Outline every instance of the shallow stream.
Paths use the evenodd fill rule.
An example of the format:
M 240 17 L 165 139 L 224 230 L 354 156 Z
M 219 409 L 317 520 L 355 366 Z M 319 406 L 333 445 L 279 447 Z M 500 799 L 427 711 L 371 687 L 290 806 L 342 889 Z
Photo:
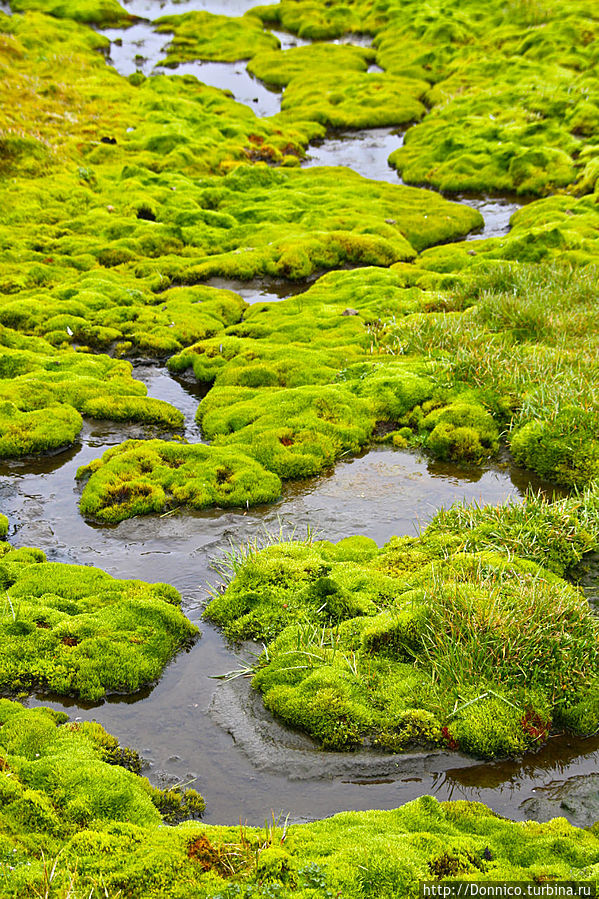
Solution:
M 73 717 L 95 718 L 124 743 L 137 748 L 148 761 L 148 775 L 156 782 L 193 784 L 207 798 L 207 821 L 234 824 L 240 819 L 260 825 L 271 812 L 289 814 L 292 820 L 314 819 L 345 809 L 391 808 L 424 793 L 483 801 L 500 813 L 516 818 L 565 814 L 580 825 L 599 817 L 586 800 L 588 779 L 599 763 L 599 736 L 585 741 L 556 736 L 538 753 L 517 761 L 482 763 L 450 753 L 387 756 L 366 752 L 346 754 L 325 753 L 271 719 L 244 677 L 226 684 L 211 678 L 241 665 L 218 631 L 202 621 L 202 636 L 190 651 L 178 655 L 155 688 L 127 698 L 115 697 L 92 708 L 42 695 L 30 700 L 66 709 Z M 382 544 L 394 534 L 414 534 L 438 509 L 459 499 L 494 504 L 544 486 L 516 466 L 467 468 L 434 463 L 411 453 L 380 445 L 338 463 L 335 469 L 313 480 L 287 484 L 279 502 L 247 511 L 185 512 L 127 520 L 115 527 L 99 527 L 84 521 L 78 513 L 76 469 L 127 438 L 155 435 L 148 427 L 87 421 L 78 444 L 68 451 L 42 459 L 3 463 L 0 467 L 0 507 L 10 518 L 12 544 L 39 546 L 53 560 L 100 566 L 118 577 L 170 582 L 182 592 L 185 613 L 198 622 L 207 597 L 207 584 L 217 580 L 209 563 L 230 547 L 269 533 L 304 534 L 308 527 L 334 541 L 359 532 Z M 310 150 L 306 165 L 347 165 L 366 177 L 400 183 L 386 159 L 403 139 L 390 128 L 333 135 Z M 190 71 L 205 82 L 227 89 L 262 116 L 278 111 L 281 96 L 248 75 L 245 64 L 197 63 L 165 70 L 167 74 Z M 139 68 L 149 75 L 162 57 L 170 36 L 156 34 L 149 20 L 127 30 L 105 30 L 112 43 L 110 61 L 125 76 Z M 147 384 L 150 395 L 170 402 L 185 414 L 185 436 L 195 443 L 203 438 L 194 418 L 203 390 L 152 365 L 137 364 L 133 373 Z M 131 13 L 147 19 L 196 9 L 241 16 L 255 0 L 192 0 L 182 3 L 135 0 L 124 5 Z M 506 233 L 517 203 L 501 200 L 461 198 L 484 213 L 485 229 L 471 239 Z M 278 299 L 304 288 L 273 280 L 240 284 L 213 279 L 212 285 L 236 290 L 249 302 Z M 276 32 L 287 48 L 304 42 L 292 35 Z M 582 790 L 583 799 L 572 804 L 568 797 Z M 365 43 L 363 35 L 348 38 Z

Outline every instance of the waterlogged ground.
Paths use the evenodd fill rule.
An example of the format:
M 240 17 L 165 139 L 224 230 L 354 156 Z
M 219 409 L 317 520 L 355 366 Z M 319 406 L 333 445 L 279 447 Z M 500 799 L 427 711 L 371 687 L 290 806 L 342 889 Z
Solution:
M 111 44 L 100 48 L 108 63 L 137 86 L 149 77 L 191 76 L 237 100 L 235 126 L 207 137 L 216 170 L 226 174 L 233 158 L 268 163 L 259 186 L 267 200 L 282 182 L 272 161 L 289 167 L 291 175 L 314 176 L 307 196 L 319 195 L 331 179 L 351 177 L 430 190 L 411 195 L 414 208 L 445 195 L 480 214 L 461 208 L 443 234 L 419 218 L 424 234 L 390 216 L 365 224 L 358 251 L 347 251 L 348 220 L 364 212 L 336 207 L 327 229 L 337 234 L 334 252 L 297 249 L 291 222 L 298 197 L 281 187 L 280 204 L 265 211 L 253 205 L 256 187 L 231 173 L 232 192 L 247 190 L 228 212 L 212 182 L 164 221 L 185 229 L 185 244 L 162 221 L 161 210 L 191 187 L 177 182 L 178 165 L 205 173 L 203 154 L 179 141 L 178 125 L 164 138 L 160 93 L 149 97 L 146 111 L 159 118 L 143 177 L 132 167 L 136 229 L 114 217 L 116 192 L 100 200 L 110 246 L 101 255 L 106 291 L 127 277 L 127 290 L 147 283 L 152 317 L 133 335 L 113 329 L 119 318 L 94 322 L 94 348 L 133 359 L 132 376 L 148 388 L 148 396 L 180 410 L 175 422 L 167 407 L 136 405 L 136 423 L 88 416 L 70 448 L 0 463 L 0 510 L 9 520 L 9 539 L 15 547 L 38 546 L 50 561 L 97 566 L 118 577 L 167 582 L 181 592 L 183 612 L 201 628 L 202 638 L 176 656 L 154 688 L 92 704 L 47 694 L 32 695 L 27 704 L 65 710 L 76 721 L 98 721 L 121 741 L 141 751 L 150 781 L 160 786 L 191 785 L 207 799 L 206 822 L 262 824 L 271 811 L 301 822 L 346 810 L 389 809 L 428 793 L 440 800 L 475 799 L 516 820 L 564 816 L 579 827 L 596 822 L 599 738 L 561 734 L 518 759 L 482 762 L 450 748 L 388 755 L 366 750 L 325 753 L 311 738 L 276 721 L 244 676 L 224 683 L 214 677 L 252 664 L 263 645 L 246 643 L 236 653 L 202 614 L 216 575 L 210 563 L 236 544 L 311 531 L 333 542 L 361 533 L 381 546 L 395 535 L 416 535 L 441 508 L 462 501 L 494 506 L 509 499 L 520 502 L 527 490 L 557 497 L 556 483 L 586 486 L 599 468 L 592 427 L 595 375 L 592 344 L 587 338 L 589 288 L 575 283 L 563 304 L 533 280 L 517 282 L 511 302 L 509 282 L 454 301 L 435 294 L 485 258 L 492 264 L 565 259 L 575 267 L 594 259 L 597 225 L 591 192 L 596 174 L 591 151 L 598 120 L 586 76 L 588 33 L 573 41 L 584 59 L 572 63 L 556 35 L 549 54 L 535 31 L 529 45 L 517 45 L 519 31 L 536 12 L 519 3 L 498 38 L 509 58 L 507 82 L 494 89 L 484 54 L 464 66 L 461 17 L 435 31 L 424 18 L 413 25 L 419 44 L 412 59 L 391 29 L 374 38 L 349 9 L 333 11 L 314 23 L 302 3 L 261 6 L 260 22 L 244 19 L 252 0 L 132 1 L 123 7 L 138 20 L 129 27 L 97 27 Z M 363 364 L 351 401 L 390 390 L 384 377 L 371 389 L 367 373 L 380 374 L 363 353 L 380 351 L 400 391 L 415 393 L 405 409 L 387 411 L 389 442 L 375 443 L 365 434 L 301 481 L 285 471 L 280 498 L 266 505 L 196 511 L 183 507 L 102 525 L 78 511 L 83 487 L 75 473 L 129 439 L 181 437 L 195 445 L 230 436 L 226 413 L 246 386 L 289 388 L 279 357 L 283 345 L 294 360 L 314 349 L 314 372 L 331 367 L 339 373 L 333 380 L 302 371 L 299 386 L 344 383 Z M 183 21 L 154 21 L 191 12 L 231 17 L 237 35 L 199 54 Z M 200 284 L 237 294 L 250 306 L 240 315 L 236 300 L 190 330 L 177 317 L 195 301 L 184 285 Z M 371 263 L 390 280 L 364 282 L 361 295 L 332 313 L 330 304 L 347 286 L 326 278 L 306 300 L 301 296 L 326 268 L 347 270 Z M 30 338 L 42 334 L 59 345 L 86 343 L 71 318 L 30 326 L 11 310 L 1 321 Z M 286 319 L 297 310 L 315 301 L 319 316 L 298 342 Z M 196 114 L 187 103 L 196 84 L 188 79 L 177 97 L 164 88 L 164 108 L 184 117 Z M 79 178 L 94 187 L 93 164 L 110 158 L 115 139 L 104 136 Z M 598 593 L 595 556 L 578 573 L 593 604 Z M 413 287 L 391 311 L 368 305 L 371 298 Z M 347 349 L 325 341 L 331 315 L 339 313 L 334 327 L 347 335 Z M 544 78 L 530 72 L 544 56 L 556 107 L 549 110 Z M 472 116 L 461 98 L 465 71 L 475 80 Z M 122 122 L 124 139 L 145 141 L 141 121 Z M 214 410 L 195 416 L 205 396 L 213 399 L 224 430 L 214 430 Z M 448 446 L 477 462 L 434 461 Z M 255 227 L 265 229 L 266 263 L 254 249 Z M 563 77 L 558 62 L 582 73 L 574 88 Z M 40 240 L 35 249 L 41 267 L 55 264 Z M 138 335 L 152 325 L 152 361 Z M 449 392 L 432 401 L 431 372 Z M 216 117 L 232 114 L 220 94 L 215 93 Z M 332 48 L 344 54 L 341 67 L 323 62 Z M 254 362 L 259 380 L 245 383 L 243 365 Z M 516 427 L 521 435 L 510 447 L 526 468 L 517 466 L 506 448 Z M 121 370 L 126 398 L 140 391 Z M 561 448 L 572 436 L 583 441 L 579 453 Z M 441 59 L 445 27 L 454 58 Z M 321 58 L 323 79 L 312 77 L 310 61 Z M 495 95 L 514 115 L 495 114 Z M 304 234 L 320 233 L 320 221 L 309 220 Z M 420 359 L 403 382 L 405 360 Z M 384 231 L 387 245 L 367 242 Z M 456 396 L 454 381 L 470 391 Z M 418 422 L 405 410 L 418 406 Z M 281 430 L 283 447 L 294 441 Z M 466 327 L 455 325 L 465 309 Z M 8 279 L 6 293 L 20 290 Z M 203 120 L 195 128 L 203 141 Z
M 211 678 L 240 667 L 239 655 L 227 648 L 218 630 L 200 618 L 206 600 L 206 585 L 218 580 L 210 564 L 235 544 L 277 533 L 302 535 L 309 528 L 335 542 L 358 531 L 382 544 L 394 535 L 412 535 L 427 524 L 436 510 L 457 500 L 494 504 L 548 487 L 516 467 L 463 467 L 433 461 L 389 446 L 375 446 L 359 457 L 342 461 L 326 476 L 287 486 L 279 503 L 241 513 L 216 510 L 193 514 L 182 511 L 161 517 L 131 519 L 109 529 L 84 522 L 77 511 L 76 468 L 129 437 L 152 436 L 140 426 L 98 422 L 86 426 L 77 448 L 42 460 L 5 463 L 0 470 L 0 505 L 15 525 L 9 537 L 14 545 L 42 547 L 50 560 L 99 566 L 117 577 L 169 582 L 183 594 L 183 611 L 200 626 L 203 635 L 193 648 L 178 655 L 155 688 L 126 698 L 111 697 L 100 706 L 87 707 L 41 694 L 29 702 L 66 710 L 74 718 L 98 721 L 122 742 L 138 747 L 149 766 L 146 773 L 159 786 L 190 782 L 208 801 L 206 821 L 233 824 L 240 816 L 259 825 L 272 807 L 296 820 L 316 819 L 345 809 L 391 808 L 427 792 L 441 799 L 462 798 L 483 801 L 500 813 L 519 819 L 534 815 L 536 806 L 522 803 L 535 798 L 540 787 L 554 790 L 571 778 L 592 773 L 599 759 L 599 739 L 555 738 L 539 753 L 519 762 L 481 764 L 458 755 L 438 752 L 408 757 L 361 752 L 323 754 L 309 739 L 286 730 L 269 715 L 245 678 L 226 685 Z M 156 366 L 136 364 L 133 374 L 147 385 L 149 395 L 172 403 L 186 415 L 185 436 L 194 442 L 202 438 L 194 417 L 201 394 L 195 384 L 180 382 Z M 560 807 L 559 813 L 578 819 L 583 813 L 578 802 L 572 809 Z

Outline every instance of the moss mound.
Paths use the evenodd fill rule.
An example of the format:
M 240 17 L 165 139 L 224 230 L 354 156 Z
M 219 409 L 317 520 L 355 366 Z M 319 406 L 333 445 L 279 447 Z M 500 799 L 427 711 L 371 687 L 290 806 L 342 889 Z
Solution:
M 133 692 L 157 679 L 174 652 L 193 638 L 198 631 L 179 610 L 180 595 L 169 585 L 117 580 L 96 568 L 46 562 L 44 554 L 35 548 L 14 550 L 7 544 L 1 544 L 0 576 L 5 594 L 0 621 L 2 648 L 0 652 L 0 687 L 13 692 L 38 688 L 97 701 L 108 692 Z
M 226 62 L 248 59 L 258 53 L 276 49 L 280 46 L 278 39 L 263 29 L 261 22 L 250 14 L 236 18 L 230 18 L 224 15 L 216 15 L 202 11 L 193 11 L 178 15 L 163 16 L 157 20 L 157 28 L 159 32 L 173 33 L 173 39 L 167 49 L 167 56 L 162 64 L 166 66 L 175 66 L 180 63 L 191 60 L 210 60 Z
M 69 19 L 82 23 L 104 27 L 126 27 L 134 21 L 134 17 L 129 14 L 116 0 L 78 0 L 74 2 L 70 0 L 11 0 L 10 6 L 13 12 L 39 11 L 61 19 Z
M 0 455 L 6 458 L 61 449 L 74 443 L 82 427 L 82 415 L 98 419 L 145 422 L 166 429 L 179 428 L 183 422 L 183 415 L 168 402 L 146 397 L 146 386 L 131 377 L 131 364 L 99 355 L 93 355 L 67 350 L 58 352 L 44 340 L 16 335 L 11 329 L 0 326 Z
M 203 509 L 210 506 L 237 507 L 274 501 L 280 494 L 282 484 L 276 474 L 267 470 L 241 448 L 226 448 L 165 442 L 157 440 L 131 440 L 107 451 L 101 459 L 79 469 L 76 475 L 80 478 L 90 477 L 83 491 L 80 507 L 83 514 L 110 523 L 115 523 L 136 515 L 162 511 L 184 506 L 194 509 Z
M 460 508 L 441 513 L 419 538 L 394 538 L 380 550 L 366 538 L 348 538 L 335 545 L 326 542 L 278 544 L 238 560 L 235 577 L 222 595 L 215 595 L 205 613 L 233 640 L 269 640 L 255 673 L 253 685 L 263 693 L 266 706 L 290 725 L 305 730 L 327 749 L 346 749 L 365 744 L 398 751 L 418 745 L 444 746 L 485 757 L 516 755 L 545 741 L 553 725 L 590 735 L 599 726 L 599 625 L 584 596 L 549 570 L 563 571 L 599 545 L 599 523 L 596 491 L 554 507 L 531 497 L 522 509 L 510 506 L 498 511 Z M 506 546 L 519 555 L 506 555 Z

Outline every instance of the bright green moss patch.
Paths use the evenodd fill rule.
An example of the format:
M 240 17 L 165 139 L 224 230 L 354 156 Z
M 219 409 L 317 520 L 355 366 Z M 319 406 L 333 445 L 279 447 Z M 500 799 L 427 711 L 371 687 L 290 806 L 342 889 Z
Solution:
M 506 552 L 534 562 L 561 576 L 576 567 L 587 553 L 596 551 L 599 539 L 599 492 L 595 488 L 550 502 L 530 492 L 524 503 L 509 502 L 498 507 L 456 504 L 447 510 L 440 510 L 428 527 L 427 534 L 451 534 L 460 539 L 459 549 L 470 552 L 487 548 L 495 552 Z
M 511 439 L 512 452 L 517 461 L 536 470 L 542 475 L 555 478 L 559 482 L 569 486 L 594 482 L 599 476 L 599 442 L 597 428 L 597 411 L 570 407 L 565 407 L 557 413 L 553 419 L 548 421 L 532 421 L 515 431 Z
M 272 27 L 279 27 L 287 31 L 297 34 L 301 37 L 318 41 L 330 40 L 339 37 L 348 32 L 362 32 L 359 10 L 349 5 L 333 3 L 324 9 L 309 1 L 293 2 L 293 0 L 284 0 L 274 5 L 253 7 L 252 14 L 259 16 L 264 23 Z
M 508 65 L 501 67 L 501 79 L 497 83 L 497 63 L 488 63 L 483 68 L 485 81 L 463 94 L 461 80 L 456 77 L 456 84 L 437 85 L 428 100 L 445 101 L 421 124 L 406 134 L 403 147 L 391 153 L 390 163 L 397 168 L 405 182 L 417 184 L 428 184 L 445 191 L 489 192 L 493 194 L 518 193 L 525 195 L 543 195 L 573 182 L 577 176 L 572 155 L 580 142 L 568 132 L 567 122 L 560 124 L 561 116 L 567 116 L 573 104 L 569 75 L 558 76 L 555 93 L 545 94 L 548 77 L 539 73 L 537 64 L 524 72 L 522 66 L 515 66 L 512 73 Z
M 522 509 L 472 510 L 461 507 L 440 514 L 419 538 L 394 538 L 379 551 L 373 542 L 354 537 L 338 543 L 279 543 L 235 561 L 235 576 L 223 594 L 216 594 L 205 613 L 233 640 L 263 640 L 269 643 L 255 670 L 253 685 L 263 693 L 266 706 L 290 725 L 306 731 L 327 749 L 346 749 L 365 744 L 396 751 L 420 745 L 456 748 L 484 757 L 516 755 L 545 741 L 553 725 L 588 734 L 599 726 L 596 692 L 599 684 L 599 625 L 583 595 L 547 569 L 563 571 L 599 544 L 596 492 L 564 503 L 556 508 L 531 498 Z M 506 545 L 518 555 L 506 555 Z
M 279 89 L 288 86 L 293 79 L 313 76 L 316 70 L 322 74 L 365 73 L 370 63 L 374 61 L 377 52 L 369 48 L 325 43 L 315 43 L 278 52 L 266 52 L 256 53 L 248 63 L 248 71 L 263 81 Z M 280 4 L 272 10 L 280 9 Z
M 28 454 L 54 451 L 71 445 L 75 440 L 82 426 L 82 419 L 78 412 L 70 406 L 51 402 L 42 409 L 22 411 L 12 402 L 0 402 L 0 455 L 6 458 L 12 458 Z
M 112 523 L 140 514 L 145 514 L 183 506 L 199 510 L 214 505 L 224 507 L 237 507 L 276 500 L 280 493 L 281 483 L 277 476 L 263 467 L 240 448 L 225 448 L 199 445 L 189 445 L 153 440 L 131 440 L 106 452 L 103 457 L 80 469 L 76 475 L 81 478 L 91 475 L 83 491 L 80 507 L 83 514 Z
M 250 14 L 237 18 L 232 18 L 222 15 L 216 15 L 203 11 L 193 11 L 178 15 L 163 16 L 157 20 L 158 32 L 174 33 L 173 39 L 167 49 L 167 56 L 162 65 L 175 66 L 180 63 L 191 60 L 209 60 L 229 62 L 250 58 L 256 54 L 279 48 L 279 42 L 277 38 L 263 29 L 261 22 Z
M 0 538 L 5 538 L 8 532 L 9 523 L 8 518 L 4 515 L 0 513 Z
M 146 386 L 131 377 L 131 364 L 101 356 L 93 356 L 72 351 L 56 352 L 44 340 L 16 335 L 6 327 L 0 332 L 0 455 L 8 458 L 60 449 L 72 444 L 81 430 L 82 416 L 119 421 L 136 421 L 154 424 L 167 429 L 181 427 L 183 415 L 167 402 L 146 397 Z
M 157 679 L 174 652 L 197 635 L 197 630 L 179 610 L 180 597 L 176 590 L 168 585 L 118 580 L 95 568 L 46 562 L 40 550 L 14 550 L 4 543 L 0 560 L 0 576 L 5 595 L 0 614 L 1 649 L 0 654 L 0 687 L 6 691 L 16 692 L 35 688 L 95 701 L 112 692 L 133 692 Z
M 314 120 L 329 127 L 342 129 L 349 128 L 354 129 L 404 125 L 419 120 L 424 114 L 425 108 L 419 99 L 427 85 L 415 80 L 395 78 L 377 74 L 339 71 L 322 72 L 292 79 L 285 91 L 281 104 L 281 114 L 290 114 L 302 119 Z
M 36 11 L 46 13 L 60 19 L 71 19 L 78 22 L 103 27 L 125 27 L 135 19 L 115 0 L 61 0 L 11 0 L 10 6 L 13 12 Z
M 442 292 L 437 305 L 447 310 L 402 317 L 386 336 L 390 349 L 400 347 L 403 354 L 423 356 L 450 374 L 450 381 L 476 385 L 479 395 L 498 423 L 504 421 L 513 453 L 520 462 L 544 476 L 567 486 L 585 486 L 597 478 L 597 439 L 595 423 L 599 392 L 596 337 L 598 320 L 596 270 L 591 266 L 579 270 L 562 265 L 487 264 L 472 269 L 460 284 Z

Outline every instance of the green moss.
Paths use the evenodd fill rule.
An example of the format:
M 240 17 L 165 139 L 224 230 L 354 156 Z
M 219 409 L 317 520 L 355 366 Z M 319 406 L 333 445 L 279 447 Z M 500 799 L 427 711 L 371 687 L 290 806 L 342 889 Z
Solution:
M 78 22 L 104 27 L 125 27 L 135 19 L 115 0 L 79 0 L 75 3 L 68 0 L 11 0 L 11 9 L 15 12 L 37 11 L 46 13 L 60 19 L 71 19 Z
M 39 688 L 96 701 L 109 692 L 132 692 L 156 680 L 175 651 L 198 632 L 177 608 L 181 598 L 174 589 L 164 584 L 149 585 L 139 581 L 118 581 L 99 569 L 46 562 L 42 553 L 36 558 L 23 557 L 21 550 L 2 555 L 0 576 L 6 593 L 0 617 L 2 648 L 0 655 L 0 684 L 4 690 L 17 691 Z
M 358 32 L 362 30 L 360 16 L 358 10 L 346 4 L 332 4 L 328 7 L 322 8 L 311 2 L 292 2 L 292 0 L 285 0 L 273 6 L 257 6 L 252 11 L 254 15 L 258 15 L 266 25 L 279 26 L 285 30 L 297 34 L 301 37 L 319 41 L 337 38 L 348 32 L 354 31 Z
M 311 899 L 341 892 L 350 899 L 371 895 L 391 899 L 399 894 L 415 898 L 419 879 L 442 881 L 457 874 L 479 881 L 514 879 L 534 882 L 546 877 L 585 880 L 593 876 L 599 861 L 599 843 L 593 830 L 574 828 L 562 818 L 543 824 L 508 821 L 479 804 L 461 801 L 440 803 L 429 795 L 392 811 L 348 812 L 308 824 L 254 828 L 223 827 L 188 821 L 173 827 L 161 827 L 161 817 L 170 824 L 183 815 L 199 818 L 204 803 L 195 791 L 157 790 L 144 778 L 103 760 L 103 745 L 114 740 L 97 725 L 73 723 L 47 708 L 25 709 L 4 699 L 0 704 L 0 758 L 0 819 L 2 830 L 0 849 L 4 865 L 3 893 L 11 899 L 38 892 L 46 885 L 50 858 L 53 890 L 75 889 L 86 894 L 98 888 L 111 895 L 123 890 L 130 898 L 161 897 L 180 899 L 191 894 L 206 899 L 217 895 Z M 426 726 L 423 719 L 413 715 L 413 727 Z
M 9 457 L 58 450 L 74 443 L 82 425 L 82 415 L 98 418 L 147 422 L 166 428 L 181 427 L 183 415 L 168 403 L 145 397 L 146 387 L 131 377 L 131 364 L 114 360 L 106 356 L 94 356 L 67 350 L 56 353 L 46 341 L 16 336 L 7 328 L 2 328 L 0 335 L 0 456 Z
M 78 478 L 89 477 L 82 494 L 81 510 L 85 515 L 112 523 L 140 514 L 146 514 L 183 506 L 199 509 L 214 505 L 225 507 L 239 507 L 257 503 L 272 501 L 280 495 L 281 483 L 277 476 L 264 468 L 242 450 L 165 442 L 157 440 L 131 440 L 106 452 L 102 458 L 78 470 Z
M 577 495 L 549 501 L 542 496 L 529 493 L 525 503 L 510 502 L 497 506 L 470 506 L 459 503 L 446 510 L 440 510 L 428 526 L 427 533 L 452 534 L 459 538 L 459 547 L 467 552 L 490 548 L 496 552 L 505 552 L 530 560 L 562 576 L 577 566 L 586 554 L 597 550 L 599 538 L 599 509 L 597 503 L 597 490 L 591 488 Z
M 419 120 L 424 114 L 425 108 L 419 99 L 424 92 L 427 84 L 414 80 L 396 78 L 384 75 L 370 74 L 339 70 L 329 72 L 325 71 L 292 78 L 285 91 L 281 104 L 282 114 L 318 122 L 328 127 L 342 129 L 354 129 L 405 125 Z
M 277 88 L 287 87 L 293 79 L 313 76 L 316 69 L 324 75 L 334 73 L 366 73 L 368 66 L 374 59 L 376 55 L 375 51 L 369 48 L 323 43 L 317 43 L 296 47 L 280 52 L 263 52 L 254 54 L 248 64 L 248 71 L 261 80 Z M 276 10 L 280 9 L 280 3 Z
M 9 524 L 8 518 L 4 515 L 0 513 L 0 538 L 5 538 L 8 532 Z
M 211 60 L 225 62 L 232 62 L 243 59 L 247 59 L 259 53 L 279 48 L 279 41 L 275 36 L 265 32 L 259 19 L 255 18 L 250 14 L 235 19 L 202 11 L 193 11 L 178 15 L 163 16 L 157 20 L 157 28 L 159 32 L 173 33 L 173 39 L 167 49 L 167 56 L 162 65 L 173 66 L 189 60 Z
M 420 538 L 395 538 L 378 552 L 358 543 L 349 554 L 337 552 L 327 543 L 281 543 L 232 562 L 233 579 L 224 592 L 216 594 L 205 612 L 233 640 L 268 640 L 267 649 L 255 668 L 254 686 L 263 693 L 265 705 L 288 724 L 303 729 L 329 750 L 373 744 L 396 752 L 418 744 L 444 745 L 484 757 L 516 755 L 548 738 L 553 719 L 579 733 L 591 733 L 599 722 L 595 691 L 598 680 L 597 623 L 583 595 L 547 569 L 562 570 L 598 544 L 599 531 L 596 493 L 589 493 L 579 500 L 565 500 L 557 508 L 531 497 L 521 510 L 509 505 L 496 511 L 463 507 L 440 513 Z
M 553 478 L 556 482 L 570 486 L 590 484 L 599 477 L 599 443 L 597 439 L 596 418 L 595 412 L 567 406 L 557 414 L 552 421 L 532 421 L 515 431 L 511 439 L 511 448 L 516 460 L 536 470 L 542 475 Z
M 463 459 L 478 462 L 497 451 L 499 443 L 498 429 L 490 413 L 481 406 L 466 399 L 458 400 L 429 412 L 421 421 L 420 428 L 429 432 L 426 445 L 436 457 L 444 460 L 451 459 Z

